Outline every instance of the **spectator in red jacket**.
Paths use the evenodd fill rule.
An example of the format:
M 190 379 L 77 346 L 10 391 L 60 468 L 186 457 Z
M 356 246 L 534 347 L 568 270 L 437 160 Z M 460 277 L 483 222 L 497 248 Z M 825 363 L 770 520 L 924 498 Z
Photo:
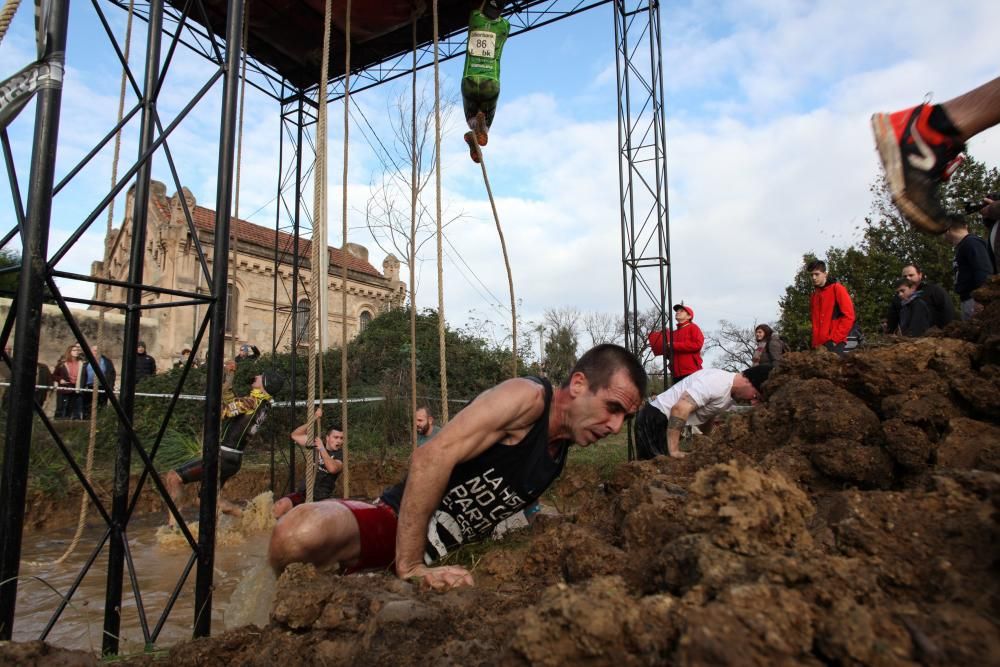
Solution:
M 690 306 L 679 304 L 673 307 L 678 328 L 672 333 L 673 355 L 673 360 L 671 364 L 672 376 L 675 383 L 703 368 L 701 353 L 704 342 L 704 335 L 698 326 L 693 321 L 694 312 Z M 665 350 L 663 331 L 652 331 L 647 338 L 655 355 L 663 355 Z
M 855 313 L 852 301 L 845 287 L 829 276 L 825 262 L 816 259 L 807 265 L 815 289 L 811 297 L 810 309 L 812 325 L 812 348 L 823 346 L 841 356 L 844 355 L 847 338 L 855 320 Z

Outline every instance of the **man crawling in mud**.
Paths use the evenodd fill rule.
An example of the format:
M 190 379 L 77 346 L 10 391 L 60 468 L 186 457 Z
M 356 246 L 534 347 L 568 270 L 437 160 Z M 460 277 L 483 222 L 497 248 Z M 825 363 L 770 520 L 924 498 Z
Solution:
M 590 350 L 581 357 L 562 386 L 554 388 L 545 379 L 533 377 L 511 379 L 483 393 L 442 429 L 430 442 L 413 452 L 408 477 L 372 503 L 349 500 L 332 500 L 295 507 L 278 522 L 270 540 L 269 562 L 277 573 L 292 563 L 303 562 L 322 567 L 338 564 L 347 572 L 394 567 L 397 575 L 439 590 L 474 584 L 471 574 L 461 566 L 428 567 L 459 546 L 488 537 L 496 525 L 533 503 L 562 472 L 570 444 L 586 446 L 620 430 L 626 418 L 636 413 L 646 392 L 647 377 L 640 363 L 625 348 L 606 343 Z
M 752 406 L 761 400 L 761 390 L 772 369 L 771 365 L 757 365 L 738 374 L 720 369 L 703 369 L 689 375 L 646 403 L 635 420 L 635 438 L 637 457 L 642 460 L 665 454 L 675 458 L 683 458 L 687 455 L 681 450 L 681 441 L 692 427 L 699 427 L 704 434 L 710 431 L 716 416 L 728 410 L 738 401 L 749 402 Z

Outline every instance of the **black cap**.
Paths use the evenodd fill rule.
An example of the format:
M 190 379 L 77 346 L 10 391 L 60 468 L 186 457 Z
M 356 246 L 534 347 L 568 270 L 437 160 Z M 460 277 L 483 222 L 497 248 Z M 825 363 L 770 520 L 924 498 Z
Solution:
M 762 393 L 762 387 L 768 378 L 773 368 L 772 365 L 764 364 L 751 367 L 741 373 L 754 387 L 757 391 Z
M 273 396 L 279 392 L 283 386 L 284 382 L 283 376 L 275 370 L 269 370 L 261 374 L 262 382 L 264 390 L 269 394 Z

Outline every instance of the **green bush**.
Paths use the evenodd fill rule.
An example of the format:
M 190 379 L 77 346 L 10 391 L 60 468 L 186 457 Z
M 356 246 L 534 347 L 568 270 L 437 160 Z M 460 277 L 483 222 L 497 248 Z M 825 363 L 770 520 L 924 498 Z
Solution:
M 348 406 L 348 444 L 352 452 L 385 458 L 406 456 L 410 447 L 410 356 L 409 311 L 395 309 L 376 318 L 348 346 L 348 399 L 379 398 L 369 402 L 351 402 Z M 285 376 L 284 388 L 275 396 L 276 403 L 262 432 L 247 447 L 248 462 L 269 462 L 273 446 L 278 466 L 288 466 L 288 434 L 306 419 L 308 359 L 306 351 L 293 358 L 291 354 L 264 355 L 258 361 L 239 363 L 232 385 L 237 396 L 248 394 L 255 375 L 271 369 Z M 140 441 L 151 456 L 158 432 L 164 433 L 154 455 L 154 465 L 161 473 L 199 454 L 204 422 L 204 401 L 179 399 L 165 424 L 169 398 L 140 396 L 135 399 L 134 426 Z M 511 351 L 495 347 L 470 331 L 446 330 L 450 413 L 454 414 L 479 393 L 509 377 Z M 417 399 L 440 417 L 440 373 L 437 313 L 427 310 L 417 316 Z M 73 473 L 40 424 L 34 429 L 38 450 L 45 453 L 32 458 L 33 483 L 54 486 Z M 119 435 L 117 414 L 108 406 L 98 413 L 95 474 L 110 477 Z M 323 356 L 324 398 L 341 397 L 341 348 L 330 348 Z M 82 467 L 89 433 L 89 421 L 63 423 L 59 429 L 68 448 Z M 174 368 L 144 380 L 137 388 L 139 393 L 173 394 L 182 375 L 181 368 Z M 206 368 L 191 368 L 180 390 L 181 395 L 204 396 L 207 377 Z M 341 420 L 340 405 L 325 406 L 324 425 Z M 294 397 L 304 404 L 294 407 L 280 404 L 292 400 L 292 363 L 295 367 Z M 133 471 L 141 470 L 142 458 L 134 451 L 131 456 Z

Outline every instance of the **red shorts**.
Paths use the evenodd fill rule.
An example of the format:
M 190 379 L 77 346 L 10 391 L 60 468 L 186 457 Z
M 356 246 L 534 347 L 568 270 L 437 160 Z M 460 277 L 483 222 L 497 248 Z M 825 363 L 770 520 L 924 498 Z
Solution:
M 360 539 L 360 556 L 358 562 L 346 570 L 347 574 L 369 569 L 389 569 L 395 561 L 395 549 L 397 522 L 397 515 L 391 507 L 380 501 L 373 504 L 361 501 L 337 499 L 329 499 L 341 504 L 351 511 L 358 524 Z

